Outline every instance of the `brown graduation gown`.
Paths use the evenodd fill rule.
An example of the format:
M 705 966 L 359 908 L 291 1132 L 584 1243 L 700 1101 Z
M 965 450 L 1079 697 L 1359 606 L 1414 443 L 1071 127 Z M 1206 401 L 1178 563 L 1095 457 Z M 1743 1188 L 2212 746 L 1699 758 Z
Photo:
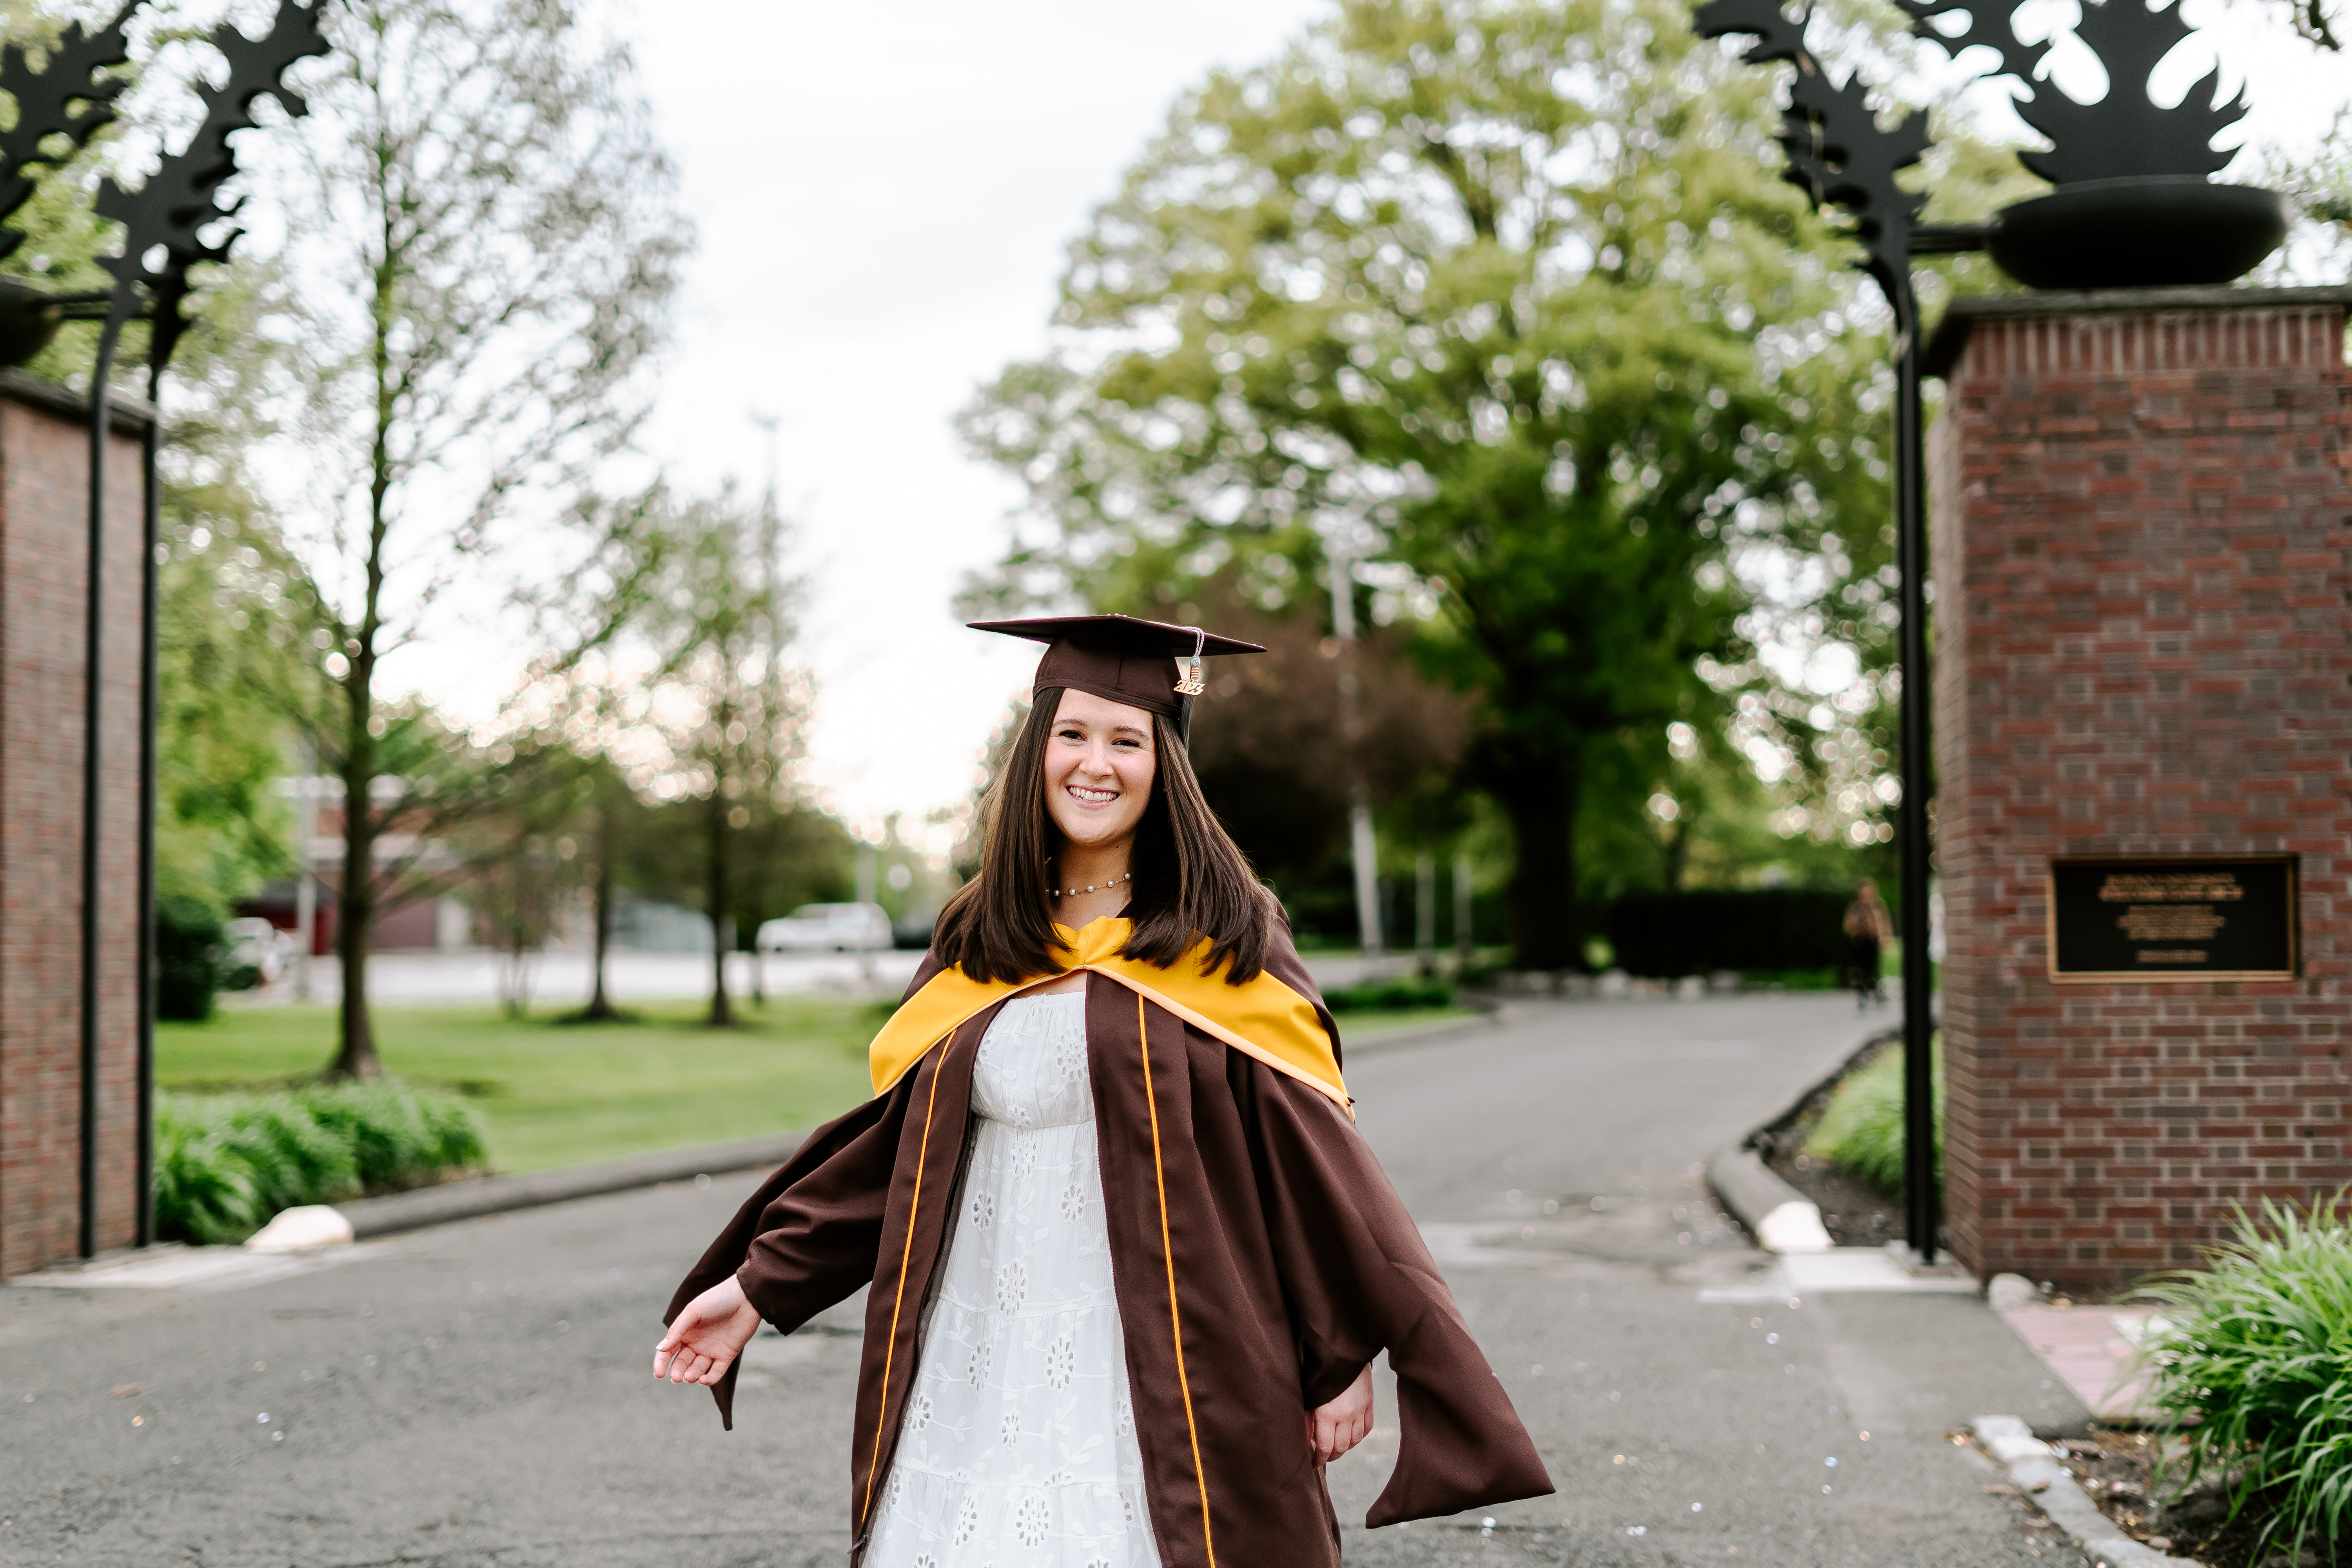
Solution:
M 1365 1522 L 1372 1527 L 1551 1492 L 1535 1447 L 1473 1339 L 1413 1223 L 1349 1117 L 1325 1094 L 1223 1043 L 1098 973 L 1087 976 L 1087 1037 L 1114 1274 L 1152 1524 L 1164 1568 L 1339 1565 L 1337 1521 L 1306 1436 L 1305 1413 L 1340 1394 L 1383 1349 L 1399 1381 L 1400 1458 Z M 679 1288 L 667 1316 L 732 1271 L 762 1317 L 786 1333 L 870 1282 L 852 1455 L 853 1563 L 861 1558 L 890 1468 L 919 1349 L 918 1329 L 935 1268 L 943 1257 L 970 1131 L 972 1058 L 997 1007 L 974 1015 L 886 1092 L 817 1131 L 750 1199 Z M 1285 936 L 1268 970 L 1330 1016 Z M 730 1427 L 734 1367 L 713 1390 Z M 938 972 L 928 958 L 908 995 Z

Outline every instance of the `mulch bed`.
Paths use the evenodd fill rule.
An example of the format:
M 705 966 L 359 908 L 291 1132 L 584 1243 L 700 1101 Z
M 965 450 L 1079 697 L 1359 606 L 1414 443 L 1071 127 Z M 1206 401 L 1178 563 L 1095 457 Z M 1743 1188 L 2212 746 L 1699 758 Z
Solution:
M 2275 1545 L 2257 1551 L 2263 1521 L 2251 1510 L 2230 1521 L 2228 1494 L 2208 1483 L 2183 1499 L 2177 1495 L 2187 1468 L 2176 1441 L 2161 1477 L 2156 1464 L 2166 1439 L 2156 1435 L 2100 1427 L 2092 1441 L 2068 1440 L 2062 1464 L 2110 1519 L 2126 1533 L 2155 1549 L 2214 1568 L 2295 1568 L 2295 1562 Z M 2315 1565 L 2326 1561 L 2324 1550 L 2305 1546 L 2300 1563 Z
M 1900 1199 L 1838 1171 L 1828 1162 L 1801 1152 L 1843 1077 L 1864 1068 L 1887 1051 L 1901 1049 L 1899 1037 L 1874 1044 L 1856 1054 L 1836 1078 L 1818 1088 L 1793 1110 L 1758 1133 L 1757 1149 L 1768 1166 L 1821 1208 L 1824 1226 L 1838 1246 L 1881 1246 L 1904 1235 L 1904 1215 Z

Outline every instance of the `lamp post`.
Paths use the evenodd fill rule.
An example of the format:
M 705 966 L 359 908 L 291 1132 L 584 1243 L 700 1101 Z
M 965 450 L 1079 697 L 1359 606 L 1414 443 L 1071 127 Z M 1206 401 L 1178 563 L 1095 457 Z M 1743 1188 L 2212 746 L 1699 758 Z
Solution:
M 281 0 L 270 31 L 258 40 L 225 23 L 208 39 L 228 66 L 221 85 L 201 87 L 204 120 L 183 151 L 166 156 L 135 192 L 109 177 L 100 181 L 95 210 L 123 226 L 121 252 L 100 262 L 116 279 L 108 290 L 54 296 L 15 282 L 0 293 L 0 362 L 21 364 L 47 344 L 63 319 L 101 322 L 89 393 L 89 448 L 79 943 L 79 1254 L 98 1250 L 99 1009 L 104 988 L 100 910 L 104 751 L 102 746 L 103 600 L 107 581 L 105 461 L 110 422 L 110 388 L 121 331 L 134 319 L 151 321 L 147 388 L 150 404 L 187 322 L 184 310 L 194 263 L 225 261 L 237 230 L 206 242 L 201 232 L 233 216 L 237 204 L 219 205 L 220 187 L 236 170 L 229 136 L 254 126 L 250 110 L 258 98 L 273 95 L 290 116 L 305 112 L 305 104 L 280 79 L 296 59 L 326 52 L 316 7 Z M 30 168 L 67 161 L 117 115 L 112 105 L 126 83 L 104 74 L 130 59 L 125 27 L 145 0 L 131 0 L 106 26 L 91 33 L 71 25 L 37 72 L 19 48 L 0 50 L 0 84 L 18 104 L 18 122 L 0 137 L 0 221 L 15 214 L 35 192 Z M 155 469 L 161 432 L 152 417 L 142 434 L 142 521 L 136 957 L 138 1241 L 152 1240 L 155 741 L 160 489 Z M 0 227 L 0 257 L 22 244 L 22 231 Z M 54 155 L 43 144 L 65 136 L 72 151 Z
M 1693 15 L 1700 37 L 1753 36 L 1748 63 L 1789 62 L 1795 69 L 1779 141 L 1788 158 L 1787 176 L 1820 205 L 1842 209 L 1864 251 L 1857 265 L 1876 282 L 1894 316 L 1895 405 L 1893 497 L 1900 578 L 1898 626 L 1901 919 L 1905 1070 L 1905 1204 L 1907 1240 L 1922 1263 L 1935 1259 L 1940 1210 L 1933 1103 L 1928 809 L 1932 757 L 1925 594 L 1927 562 L 1919 307 L 1910 258 L 1984 249 L 2011 275 L 2032 287 L 2077 289 L 2228 282 L 2260 263 L 2285 237 L 2286 205 L 2274 192 L 2207 183 L 2233 155 L 2211 149 L 2211 138 L 2246 113 L 2245 101 L 2215 102 L 2218 68 L 2174 107 L 2158 106 L 2147 90 L 2154 67 L 2189 33 L 2175 6 L 2151 13 L 2141 0 L 2085 0 L 2076 34 L 2107 66 L 2112 89 L 2098 105 L 2083 106 L 2032 80 L 2055 39 L 2020 46 L 2007 7 L 1982 6 L 1979 0 L 1899 0 L 1920 37 L 1951 52 L 1988 45 L 2020 85 L 2020 116 L 2057 144 L 2053 152 L 2020 154 L 2028 169 L 2057 184 L 2052 195 L 2012 205 L 1984 225 L 1920 225 L 1926 195 L 1899 188 L 1895 174 L 1918 163 L 1928 143 L 1922 111 L 1881 127 L 1858 73 L 1838 85 L 1804 42 L 1811 12 L 1791 20 L 1777 0 L 1709 0 Z M 1931 20 L 1965 14 L 1959 32 L 1937 29 Z

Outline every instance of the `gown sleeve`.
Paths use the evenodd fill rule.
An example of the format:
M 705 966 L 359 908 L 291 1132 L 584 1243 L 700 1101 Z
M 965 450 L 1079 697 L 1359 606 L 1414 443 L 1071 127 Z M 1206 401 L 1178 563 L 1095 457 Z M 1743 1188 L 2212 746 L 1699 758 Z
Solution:
M 1255 1071 L 1265 1208 L 1276 1263 L 1291 1303 L 1306 1404 L 1310 1410 L 1340 1394 L 1383 1348 L 1398 1382 L 1400 1447 L 1396 1468 L 1365 1520 L 1369 1528 L 1549 1493 L 1554 1489 L 1535 1447 L 1476 1343 L 1411 1216 L 1361 1137 L 1328 1097 L 1282 1074 Z
M 689 1301 L 732 1273 L 762 1319 L 787 1333 L 872 1279 L 908 1098 L 904 1082 L 890 1094 L 878 1097 L 811 1133 L 791 1160 L 772 1173 L 742 1206 L 679 1287 L 664 1317 L 670 1323 Z M 712 1388 L 725 1426 L 731 1431 L 731 1407 L 740 1356 Z

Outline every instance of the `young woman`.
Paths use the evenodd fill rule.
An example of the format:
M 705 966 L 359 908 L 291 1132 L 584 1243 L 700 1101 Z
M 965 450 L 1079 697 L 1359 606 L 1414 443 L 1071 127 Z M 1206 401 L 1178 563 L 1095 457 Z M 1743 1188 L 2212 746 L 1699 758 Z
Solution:
M 737 1357 L 763 1318 L 785 1332 L 869 1284 L 852 1460 L 853 1563 L 881 1568 L 1338 1566 L 1339 1531 L 1320 1469 L 1372 1430 L 1371 1360 L 1384 1350 L 1398 1379 L 1402 1438 L 1396 1469 L 1366 1521 L 1375 1526 L 1549 1492 L 1548 1476 L 1397 1196 L 1353 1127 L 1336 1029 L 1265 892 L 1203 801 L 1181 737 L 1203 655 L 1258 648 L 1121 616 L 984 625 L 1047 643 L 1029 714 L 990 797 L 982 869 L 941 914 L 931 952 L 871 1051 L 877 1098 L 814 1134 L 744 1206 L 680 1289 L 655 1357 L 655 1375 L 711 1386 L 730 1423 Z
M 1862 881 L 1843 915 L 1843 931 L 1849 941 L 1849 975 L 1857 997 L 1858 1011 L 1878 1004 L 1884 999 L 1879 980 L 1883 945 L 1893 939 L 1891 913 L 1883 902 L 1874 881 Z

